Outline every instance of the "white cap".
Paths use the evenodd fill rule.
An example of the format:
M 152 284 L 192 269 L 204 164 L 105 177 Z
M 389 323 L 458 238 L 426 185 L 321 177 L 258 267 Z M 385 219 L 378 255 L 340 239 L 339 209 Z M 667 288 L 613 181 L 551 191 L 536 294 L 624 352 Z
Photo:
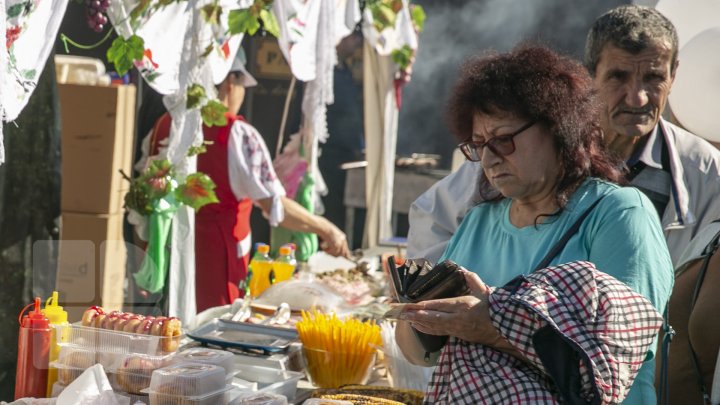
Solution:
M 243 48 L 241 46 L 237 52 L 229 71 L 228 74 L 234 72 L 242 72 L 242 85 L 245 87 L 252 87 L 257 85 L 257 81 L 246 69 L 246 56 Z

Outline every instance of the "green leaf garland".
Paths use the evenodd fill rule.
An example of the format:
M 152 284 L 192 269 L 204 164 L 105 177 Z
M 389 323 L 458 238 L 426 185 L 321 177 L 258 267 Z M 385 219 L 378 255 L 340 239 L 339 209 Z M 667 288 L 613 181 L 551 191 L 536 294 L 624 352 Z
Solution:
M 106 54 L 108 61 L 114 64 L 116 72 L 121 76 L 133 67 L 134 62 L 142 60 L 144 53 L 144 42 L 142 38 L 136 35 L 133 35 L 126 40 L 120 36 L 115 39 Z

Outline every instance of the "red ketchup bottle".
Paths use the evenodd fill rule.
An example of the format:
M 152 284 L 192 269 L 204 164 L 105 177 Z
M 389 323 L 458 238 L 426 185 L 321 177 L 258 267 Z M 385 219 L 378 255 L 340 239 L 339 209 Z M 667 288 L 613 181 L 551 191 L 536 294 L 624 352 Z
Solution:
M 40 297 L 36 297 L 34 303 L 34 310 L 23 317 L 23 313 L 33 304 L 27 305 L 21 312 L 18 319 L 20 323 L 18 342 L 18 352 L 15 389 L 15 399 L 32 397 L 37 398 L 42 398 L 46 396 L 48 374 L 51 331 L 48 318 L 42 314 Z

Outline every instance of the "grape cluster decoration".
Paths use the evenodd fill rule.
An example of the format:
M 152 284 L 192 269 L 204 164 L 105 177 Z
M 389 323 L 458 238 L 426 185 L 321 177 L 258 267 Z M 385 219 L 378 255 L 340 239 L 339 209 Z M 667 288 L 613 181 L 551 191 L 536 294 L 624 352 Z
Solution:
M 85 0 L 84 2 L 86 7 L 85 11 L 86 21 L 89 27 L 98 33 L 103 31 L 104 28 L 108 22 L 108 18 L 105 12 L 109 6 L 109 0 Z

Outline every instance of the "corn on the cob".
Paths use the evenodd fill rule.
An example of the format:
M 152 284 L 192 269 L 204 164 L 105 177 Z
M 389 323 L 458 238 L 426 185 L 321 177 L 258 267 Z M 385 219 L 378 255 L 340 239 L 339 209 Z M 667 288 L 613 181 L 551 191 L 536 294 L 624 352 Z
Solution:
M 326 395 L 322 395 L 316 398 L 334 400 L 348 401 L 353 403 L 353 405 L 404 405 L 403 403 L 387 399 L 369 396 L 365 395 L 353 394 L 330 394 Z
M 407 405 L 422 405 L 424 397 L 423 392 L 415 390 L 378 386 L 346 385 L 339 389 L 318 389 L 313 392 L 312 396 L 317 398 L 334 399 L 326 397 L 326 395 L 356 395 L 368 397 L 375 399 L 384 399 Z

